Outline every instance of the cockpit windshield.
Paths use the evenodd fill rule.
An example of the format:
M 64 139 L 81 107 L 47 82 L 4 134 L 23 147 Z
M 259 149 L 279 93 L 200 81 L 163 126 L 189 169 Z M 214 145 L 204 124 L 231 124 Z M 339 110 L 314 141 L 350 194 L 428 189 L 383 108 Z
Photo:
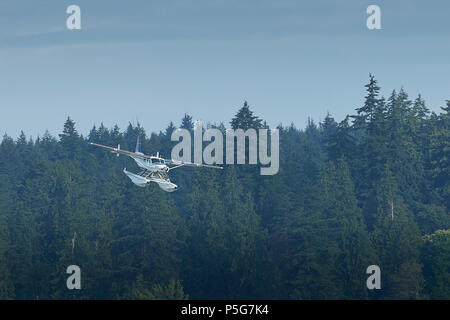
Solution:
M 152 158 L 151 160 L 152 164 L 165 164 L 165 163 L 164 159 Z

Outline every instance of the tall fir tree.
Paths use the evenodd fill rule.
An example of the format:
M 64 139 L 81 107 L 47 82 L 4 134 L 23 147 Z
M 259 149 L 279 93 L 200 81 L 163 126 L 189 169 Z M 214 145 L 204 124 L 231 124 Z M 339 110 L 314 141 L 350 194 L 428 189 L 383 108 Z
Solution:
M 253 115 L 253 111 L 251 111 L 247 101 L 245 101 L 243 106 L 237 113 L 230 123 L 232 128 L 235 130 L 238 129 L 247 130 L 251 128 L 256 130 L 262 127 L 262 119 L 259 119 L 257 116 Z

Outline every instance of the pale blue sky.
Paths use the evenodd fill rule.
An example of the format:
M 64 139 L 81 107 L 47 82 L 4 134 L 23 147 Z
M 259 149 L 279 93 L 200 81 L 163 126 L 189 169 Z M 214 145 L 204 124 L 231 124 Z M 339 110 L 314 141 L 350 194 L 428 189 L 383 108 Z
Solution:
M 197 119 L 214 122 L 229 121 L 246 99 L 256 114 L 273 126 L 292 123 L 302 128 L 309 116 L 319 122 L 329 111 L 338 121 L 362 104 L 369 73 L 374 73 L 385 95 L 403 86 L 413 100 L 421 92 L 431 110 L 438 111 L 450 97 L 450 2 L 446 0 L 422 1 L 402 0 L 270 1 L 229 0 L 163 1 L 49 0 L 45 1 L 1 0 L 0 6 L 0 130 L 16 138 L 21 130 L 34 137 L 47 129 L 54 135 L 59 133 L 68 114 L 74 119 L 80 132 L 86 134 L 93 125 L 102 122 L 109 128 L 117 123 L 123 130 L 129 122 L 138 119 L 148 132 L 163 130 L 172 119 L 177 125 L 185 112 Z M 380 5 L 382 15 L 382 30 L 369 31 L 366 27 L 366 7 L 371 4 Z M 65 9 L 71 4 L 80 5 L 82 14 L 82 30 L 67 30 Z

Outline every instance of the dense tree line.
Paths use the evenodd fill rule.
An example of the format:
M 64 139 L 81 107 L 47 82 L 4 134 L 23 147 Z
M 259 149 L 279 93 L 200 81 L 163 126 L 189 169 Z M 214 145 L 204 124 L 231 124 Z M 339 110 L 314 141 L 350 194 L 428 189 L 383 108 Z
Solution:
M 16 140 L 5 134 L 0 145 L 0 299 L 7 299 L 365 299 L 450 299 L 450 100 L 439 115 L 428 110 L 421 96 L 412 101 L 403 89 L 385 98 L 380 96 L 377 81 L 371 76 L 364 105 L 338 123 L 329 114 L 318 125 L 310 119 L 305 129 L 280 125 L 280 171 L 275 176 L 261 176 L 257 165 L 225 165 L 225 170 L 185 168 L 171 172 L 171 179 L 181 187 L 176 193 L 165 193 L 154 184 L 145 189 L 134 186 L 122 172 L 123 167 L 134 168 L 132 161 L 90 146 L 87 142 L 120 146 L 133 151 L 137 136 L 141 136 L 143 151 L 147 154 L 159 152 L 168 158 L 175 143 L 170 138 L 177 125 L 171 122 L 164 132 L 147 134 L 141 125 L 130 125 L 123 132 L 117 127 L 94 126 L 86 138 L 78 133 L 74 121 L 68 118 L 58 139 L 47 133 L 32 141 L 23 132 Z M 231 128 L 267 128 L 266 122 L 255 116 L 246 102 L 230 122 Z M 72 264 L 80 266 L 82 273 L 82 290 L 66 289 L 66 267 Z M 374 264 L 381 267 L 382 290 L 368 290 L 366 268 Z M 192 116 L 185 115 L 179 127 L 193 130 Z M 225 123 L 207 125 L 225 130 Z

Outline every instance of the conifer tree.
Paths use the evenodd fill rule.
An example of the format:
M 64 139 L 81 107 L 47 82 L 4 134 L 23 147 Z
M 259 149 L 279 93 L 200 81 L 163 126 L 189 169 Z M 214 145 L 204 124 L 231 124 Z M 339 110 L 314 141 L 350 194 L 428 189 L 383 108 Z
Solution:
M 253 113 L 250 109 L 248 104 L 246 100 L 243 106 L 237 113 L 230 123 L 232 128 L 235 130 L 237 129 L 241 129 L 245 131 L 249 129 L 250 128 L 252 128 L 256 130 L 262 127 L 262 120 L 258 118 L 259 117 L 253 115 Z
M 423 237 L 424 244 L 422 254 L 424 265 L 424 275 L 426 279 L 425 286 L 430 299 L 450 299 L 450 288 L 448 285 L 450 282 L 450 272 L 449 268 L 450 254 L 450 229 L 445 230 L 438 230 L 432 234 L 427 235 Z
M 384 175 L 376 191 L 376 221 L 372 234 L 373 244 L 377 251 L 377 255 L 379 259 L 379 265 L 384 275 L 384 288 L 382 297 L 392 299 L 415 299 L 420 298 L 422 294 L 423 282 L 419 257 L 421 240 L 420 239 L 420 233 L 415 221 L 413 215 L 408 209 L 401 196 L 395 179 L 388 164 L 387 164 Z
M 59 135 L 61 143 L 61 146 L 66 156 L 72 158 L 79 154 L 81 149 L 80 138 L 77 131 L 75 127 L 75 123 L 69 116 L 64 124 L 63 133 Z
M 185 114 L 182 120 L 180 127 L 181 128 L 189 130 L 193 130 L 194 126 L 193 119 L 192 121 L 192 116 Z

